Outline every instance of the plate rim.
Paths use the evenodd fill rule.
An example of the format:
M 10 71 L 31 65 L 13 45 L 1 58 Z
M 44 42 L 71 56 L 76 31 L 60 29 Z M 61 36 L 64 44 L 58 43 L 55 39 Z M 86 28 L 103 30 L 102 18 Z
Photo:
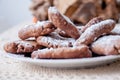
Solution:
M 8 57 L 12 59 L 13 59 L 23 62 L 27 63 L 26 62 L 31 64 L 32 65 L 38 65 L 42 67 L 53 68 L 63 68 L 67 69 L 72 68 L 91 68 L 98 67 L 98 66 L 107 64 L 111 63 L 120 59 L 120 55 L 116 55 L 104 56 L 96 57 L 88 58 L 84 58 L 70 59 L 34 59 L 27 57 L 22 56 L 15 54 L 8 53 L 4 52 L 0 52 L 7 57 Z
M 68 61 L 66 62 L 71 61 L 79 61 L 77 60 L 82 61 L 95 60 L 99 60 L 104 59 L 102 60 L 114 59 L 118 59 L 116 60 L 120 59 L 120 55 L 114 55 L 104 56 L 96 57 L 86 58 L 82 58 L 68 59 L 33 59 L 29 57 L 23 57 L 19 55 L 5 52 L 2 52 L 0 51 L 2 53 L 8 57 L 21 60 L 22 59 L 26 60 L 24 59 L 28 60 L 35 61 L 39 62 L 37 61 L 56 61 L 54 62 L 63 61 Z M 14 57 L 15 56 L 17 57 Z

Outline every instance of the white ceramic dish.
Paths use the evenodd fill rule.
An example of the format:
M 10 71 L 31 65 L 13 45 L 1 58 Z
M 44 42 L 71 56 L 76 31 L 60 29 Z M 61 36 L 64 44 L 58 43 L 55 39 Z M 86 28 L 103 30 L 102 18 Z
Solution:
M 106 64 L 108 64 L 119 59 L 120 59 L 120 55 L 116 55 L 106 56 L 97 57 L 89 58 L 75 59 L 35 59 L 29 58 L 19 55 L 18 55 L 7 53 L 6 54 L 4 53 L 6 56 L 11 58 L 19 60 L 23 62 L 25 62 L 36 65 L 44 67 L 59 68 L 83 68 L 90 67 L 94 67 Z

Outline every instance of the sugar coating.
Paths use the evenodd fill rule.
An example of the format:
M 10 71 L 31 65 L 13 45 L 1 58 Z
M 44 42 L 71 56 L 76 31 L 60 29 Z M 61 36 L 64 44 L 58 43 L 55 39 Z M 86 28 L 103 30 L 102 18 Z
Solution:
M 58 11 L 56 7 L 49 7 L 48 12 L 52 13 L 56 13 L 54 14 L 58 13 Z
M 120 52 L 120 42 L 119 44 L 120 40 L 120 36 L 118 35 L 110 35 L 108 36 L 104 36 L 100 38 L 93 43 L 91 47 L 92 47 L 92 50 L 96 53 L 106 55 L 110 55 L 119 54 Z
M 116 25 L 115 27 L 111 32 L 111 34 L 115 34 L 120 35 L 120 25 Z
M 56 14 L 58 13 L 62 15 L 62 18 L 63 16 L 65 20 L 73 25 L 74 25 L 68 17 L 58 12 L 57 8 L 55 7 L 50 7 L 48 10 L 48 12 Z
M 113 20 L 109 19 L 107 20 L 105 20 L 98 23 L 90 26 L 90 27 L 85 30 L 85 31 L 80 37 L 77 41 L 78 42 L 74 44 L 76 45 L 78 43 L 82 44 L 80 43 L 84 44 L 88 44 L 87 45 L 91 43 L 96 39 L 98 39 L 96 38 L 105 33 L 106 33 L 110 32 L 115 26 L 115 22 Z
M 70 19 L 59 12 L 55 7 L 51 7 L 48 11 L 48 14 L 49 18 L 54 25 L 58 28 L 59 28 L 64 31 L 71 37 L 77 39 L 80 35 L 80 34 L 77 28 L 76 29 L 76 25 L 73 24 Z
M 73 23 L 67 16 L 63 15 L 62 15 L 66 21 L 70 23 L 75 26 Z
M 98 26 L 100 30 L 102 30 L 105 24 L 106 25 L 112 26 L 113 23 L 115 23 L 113 20 L 109 19 L 107 20 L 105 20 L 93 25 L 90 25 L 92 26 L 85 31 L 86 32 L 88 33 L 86 34 L 91 34 L 95 33 L 95 30 L 98 29 Z
M 55 48 L 62 47 L 69 47 L 71 45 L 72 46 L 75 41 L 74 39 L 69 39 L 71 38 L 66 39 L 62 40 L 64 39 L 58 39 L 57 37 L 57 39 L 50 37 L 46 37 L 42 36 L 44 37 L 40 37 L 40 40 L 38 37 L 37 41 L 39 44 L 47 47 L 51 47 Z

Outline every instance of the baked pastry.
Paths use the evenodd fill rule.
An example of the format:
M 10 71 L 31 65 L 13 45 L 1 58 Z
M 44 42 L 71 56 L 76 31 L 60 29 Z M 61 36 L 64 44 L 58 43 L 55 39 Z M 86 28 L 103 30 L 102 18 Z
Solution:
M 75 42 L 75 40 L 71 38 L 72 39 L 68 38 L 67 38 L 63 40 L 64 39 L 59 39 L 53 38 L 49 36 L 41 36 L 37 38 L 37 43 L 40 45 L 44 46 L 48 48 L 54 48 L 67 47 L 72 47 L 74 42 Z
M 87 28 L 92 27 L 90 26 L 98 23 L 104 20 L 102 19 L 104 18 L 98 17 L 94 17 L 96 18 L 91 19 L 86 25 L 82 27 L 80 31 L 83 33 Z
M 35 42 L 37 41 L 25 41 L 19 40 L 17 41 L 9 42 L 4 45 L 4 49 L 6 52 L 18 54 L 21 53 L 26 53 L 24 54 L 29 53 L 30 53 L 43 47 L 41 46 L 37 43 Z
M 101 55 L 116 55 L 120 54 L 120 42 L 119 44 L 120 40 L 120 36 L 118 35 L 111 35 L 107 36 L 104 36 L 100 38 L 94 42 L 93 42 L 91 46 L 91 50 L 95 53 Z
M 19 38 L 23 40 L 33 37 L 36 37 L 34 38 L 41 36 L 46 35 L 52 32 L 56 29 L 53 24 L 49 21 L 42 21 L 40 22 L 36 23 L 38 24 L 27 25 L 23 28 L 20 30 L 19 30 L 18 34 Z
M 91 51 L 89 49 L 86 45 L 80 45 L 82 46 L 74 47 L 68 47 L 60 48 L 52 49 L 54 48 L 40 50 L 36 51 L 34 51 L 31 55 L 32 58 L 47 59 L 62 59 L 77 58 L 85 58 L 92 57 Z
M 79 30 L 75 27 L 77 26 L 73 24 L 70 20 L 70 19 L 63 15 L 54 7 L 50 7 L 48 10 L 48 13 L 49 19 L 54 25 L 56 27 L 64 31 L 70 36 L 73 38 L 77 39 L 80 35 Z
M 77 38 L 77 42 L 76 40 L 75 45 L 79 45 L 84 44 L 89 45 L 90 44 L 100 36 L 104 34 L 110 33 L 111 31 L 115 26 L 115 22 L 113 20 L 109 19 L 107 20 L 105 20 L 98 23 L 92 25 L 83 32 L 85 33 L 82 33 L 80 37 L 79 38 L 78 40 Z

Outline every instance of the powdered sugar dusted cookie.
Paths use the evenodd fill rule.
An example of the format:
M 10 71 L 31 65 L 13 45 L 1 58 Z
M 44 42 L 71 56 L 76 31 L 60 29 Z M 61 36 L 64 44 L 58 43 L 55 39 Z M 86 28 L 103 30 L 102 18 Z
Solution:
M 75 40 L 71 38 L 62 39 L 58 38 L 60 39 L 56 38 L 58 39 L 48 36 L 41 36 L 37 38 L 37 43 L 40 45 L 44 46 L 48 48 L 53 48 L 66 47 L 72 47 L 74 42 L 75 42 Z
M 101 36 L 99 35 L 110 33 L 110 32 L 115 26 L 115 22 L 113 20 L 109 19 L 107 20 L 105 20 L 100 22 L 93 25 L 90 26 L 92 27 L 87 28 L 84 33 L 83 32 L 79 39 L 75 42 L 75 45 L 85 44 L 88 45 L 92 43 L 96 38 L 97 40 L 97 37 Z
M 15 41 L 6 43 L 4 46 L 4 50 L 7 52 L 12 53 L 17 53 L 15 54 L 20 53 L 27 53 L 32 52 L 36 50 L 41 48 L 42 46 L 39 45 L 35 42 L 37 41 L 26 41 L 18 40 L 20 41 Z
M 102 55 L 115 55 L 120 54 L 120 36 L 118 35 L 110 35 L 108 36 L 104 36 L 100 38 L 94 42 L 93 43 L 91 46 L 92 51 L 97 54 Z
M 37 24 L 27 25 L 19 31 L 18 36 L 19 34 L 19 38 L 23 40 L 31 37 L 36 37 L 46 35 L 54 31 L 55 29 L 54 25 L 49 21 L 43 21 L 39 22 Z
M 81 32 L 83 32 L 88 28 L 95 24 L 99 23 L 100 22 L 104 20 L 100 17 L 96 17 L 92 19 L 86 24 L 86 25 L 81 28 Z
M 63 15 L 54 7 L 50 7 L 48 10 L 48 16 L 50 20 L 55 26 L 55 27 L 59 28 L 64 31 L 70 36 L 73 38 L 77 39 L 80 35 L 79 31 L 78 30 L 74 24 L 70 21 L 70 19 Z
M 84 58 L 91 57 L 92 56 L 91 52 L 87 46 L 86 45 L 82 45 L 78 47 L 70 47 L 58 48 L 52 49 L 54 48 L 40 50 L 36 51 L 33 52 L 31 56 L 33 57 L 31 58 L 39 58 L 48 59 L 46 58 L 50 59 L 48 58 L 57 59 L 61 59 L 76 58 Z

